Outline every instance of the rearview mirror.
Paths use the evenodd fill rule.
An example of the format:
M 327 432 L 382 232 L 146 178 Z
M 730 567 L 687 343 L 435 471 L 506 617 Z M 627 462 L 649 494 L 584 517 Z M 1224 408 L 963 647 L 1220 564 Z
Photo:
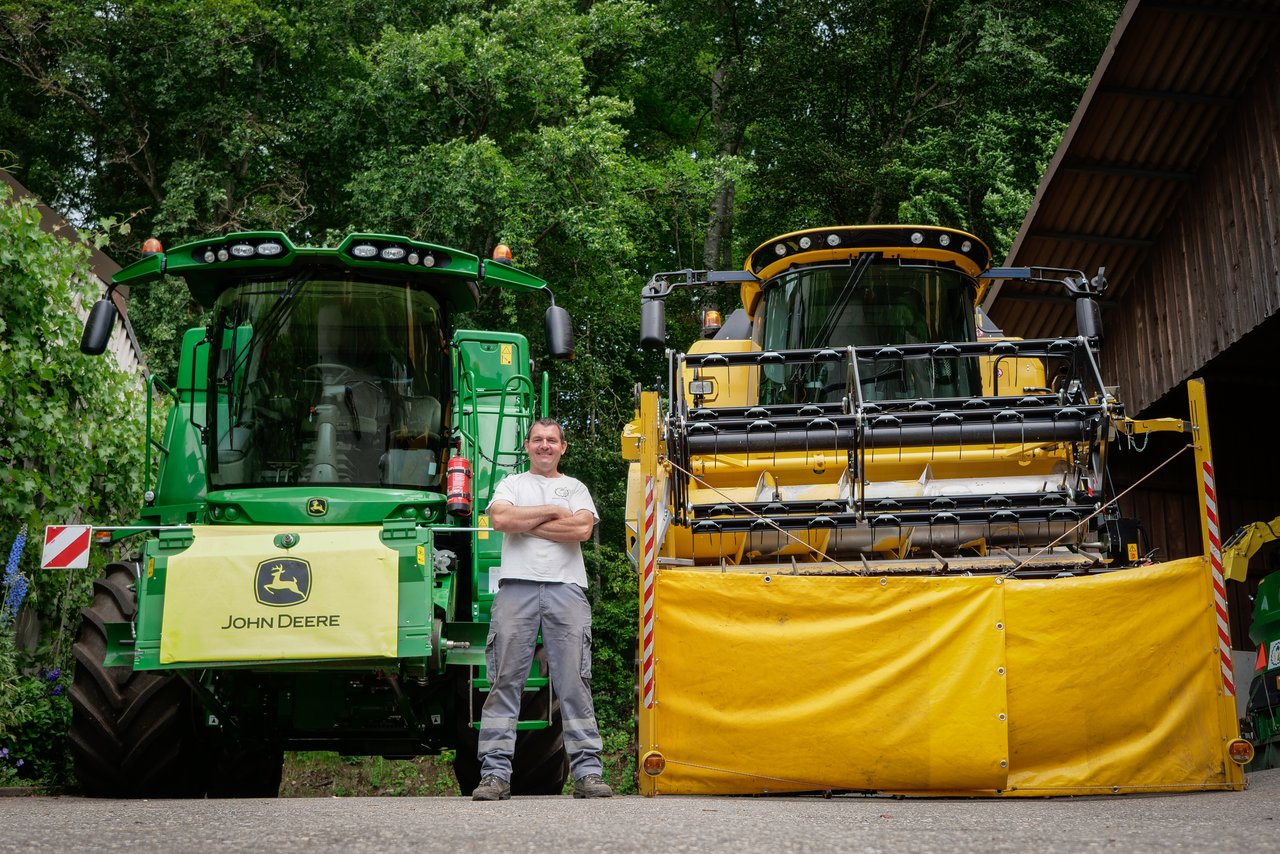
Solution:
M 665 302 L 661 299 L 649 299 L 642 302 L 641 311 L 641 325 L 640 344 L 646 349 L 658 349 L 663 347 L 665 343 Z
M 1101 343 L 1102 335 L 1101 309 L 1099 303 L 1091 297 L 1085 297 L 1076 299 L 1075 305 L 1077 329 L 1080 336 L 1095 342 Z
M 554 358 L 564 360 L 572 359 L 574 355 L 574 347 L 571 318 L 565 308 L 553 305 L 547 309 L 544 320 L 546 340 L 548 349 Z
M 105 351 L 114 327 L 117 312 L 113 302 L 106 297 L 95 302 L 86 321 L 80 344 L 81 352 L 87 355 L 95 356 L 100 355 Z

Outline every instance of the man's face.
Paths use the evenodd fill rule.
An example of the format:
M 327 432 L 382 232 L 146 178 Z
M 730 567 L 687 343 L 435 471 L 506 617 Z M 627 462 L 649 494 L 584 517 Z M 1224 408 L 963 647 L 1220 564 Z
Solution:
M 530 468 L 534 473 L 546 476 L 557 472 L 560 459 L 567 449 L 567 443 L 562 440 L 559 429 L 555 426 L 545 425 L 535 425 L 525 442 L 524 447 L 530 459 Z

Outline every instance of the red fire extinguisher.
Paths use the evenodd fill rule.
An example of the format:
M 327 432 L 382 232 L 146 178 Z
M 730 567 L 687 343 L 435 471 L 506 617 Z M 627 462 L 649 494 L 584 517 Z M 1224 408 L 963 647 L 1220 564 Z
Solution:
M 446 490 L 447 494 L 446 509 L 449 514 L 458 517 L 470 517 L 472 512 L 472 468 L 469 460 L 460 454 L 450 458 L 446 468 Z

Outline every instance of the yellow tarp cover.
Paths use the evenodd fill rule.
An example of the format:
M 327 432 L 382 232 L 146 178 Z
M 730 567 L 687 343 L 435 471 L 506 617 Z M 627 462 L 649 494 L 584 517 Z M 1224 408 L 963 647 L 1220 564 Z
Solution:
M 278 532 L 217 526 L 195 526 L 193 546 L 166 561 L 160 663 L 215 661 L 247 661 L 395 656 L 397 648 L 398 554 L 381 542 L 377 528 L 304 528 L 298 545 L 286 551 L 272 542 Z
M 991 577 L 871 577 L 771 575 L 661 567 L 655 585 L 655 707 L 642 711 L 642 753 L 655 749 L 667 759 L 663 774 L 640 779 L 645 793 L 720 794 L 824 790 L 869 790 L 920 794 L 1051 795 L 1178 789 L 1242 788 L 1244 775 L 1225 756 L 1226 739 L 1235 736 L 1235 701 L 1223 693 L 1218 669 L 1216 627 L 1207 561 L 1198 558 L 1088 577 L 1038 580 Z

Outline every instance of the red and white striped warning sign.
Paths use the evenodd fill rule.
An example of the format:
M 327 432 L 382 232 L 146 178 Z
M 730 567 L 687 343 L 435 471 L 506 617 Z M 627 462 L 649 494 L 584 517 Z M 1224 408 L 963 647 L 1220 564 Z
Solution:
M 1202 478 L 1204 487 L 1205 505 L 1210 546 L 1209 552 L 1217 617 L 1219 645 L 1222 678 L 1225 691 L 1230 696 L 1235 696 L 1227 599 L 1221 555 L 1218 515 L 1216 503 L 1216 488 L 1212 463 L 1206 460 L 1202 466 Z
M 41 563 L 42 569 L 82 569 L 88 567 L 91 535 L 91 526 L 51 526 L 46 527 Z
M 651 709 L 654 704 L 654 590 L 656 570 L 656 553 L 654 488 L 653 477 L 645 477 L 643 532 L 640 559 L 643 568 L 641 597 L 642 605 L 641 655 L 642 663 L 642 703 L 644 708 Z

